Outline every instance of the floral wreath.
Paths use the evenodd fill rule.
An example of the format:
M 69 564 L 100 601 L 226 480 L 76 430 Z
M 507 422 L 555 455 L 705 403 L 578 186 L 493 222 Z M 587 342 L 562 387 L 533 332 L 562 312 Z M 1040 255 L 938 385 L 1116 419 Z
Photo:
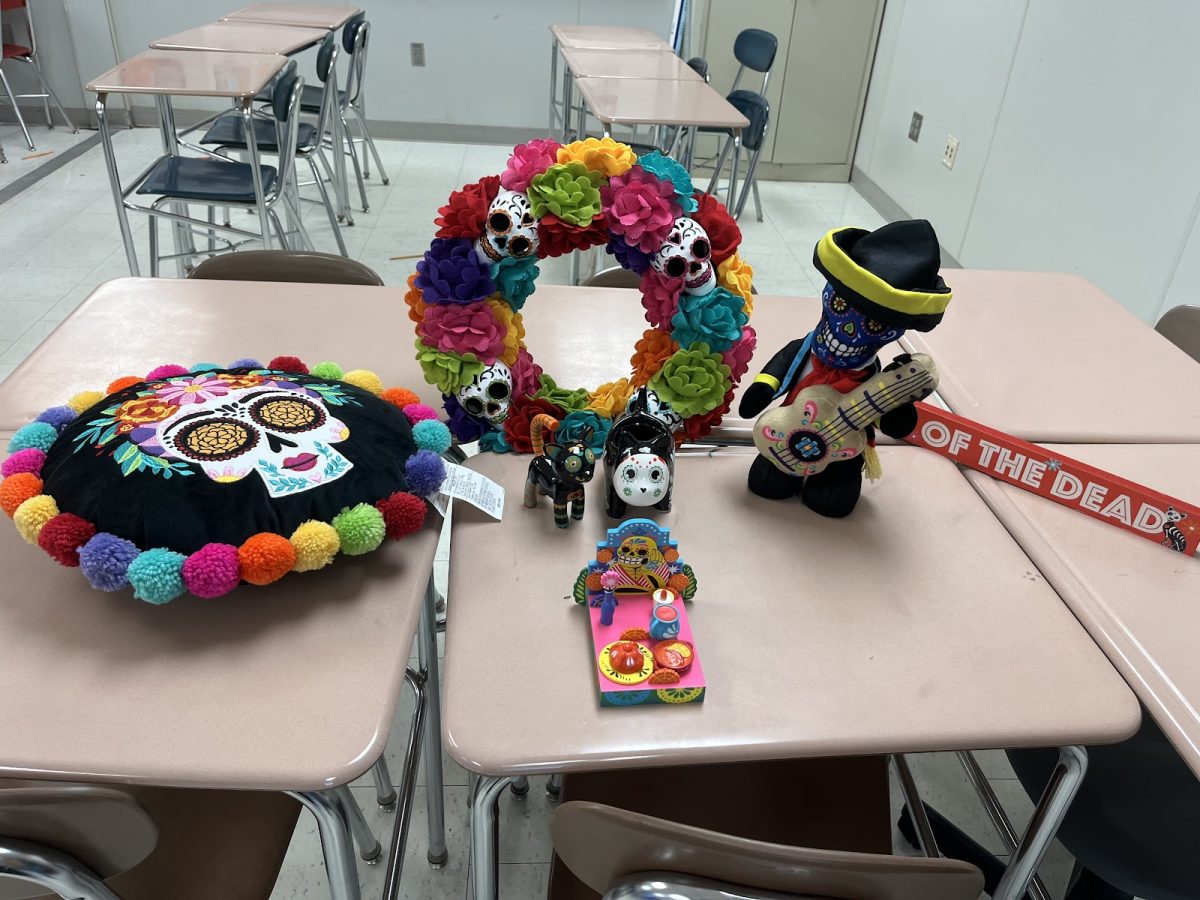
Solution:
M 696 191 L 684 166 L 656 150 L 638 158 L 630 147 L 605 136 L 564 145 L 540 138 L 514 148 L 503 174 L 488 176 L 453 193 L 436 218 L 437 234 L 409 279 L 406 300 L 416 327 L 416 352 L 427 382 L 441 390 L 452 433 L 462 442 L 479 440 L 482 450 L 531 452 L 530 422 L 541 413 L 559 419 L 567 437 L 591 425 L 597 450 L 636 389 L 646 387 L 681 441 L 707 435 L 731 407 L 734 388 L 747 370 L 757 337 L 747 324 L 752 310 L 751 267 L 739 257 L 740 231 L 725 207 L 712 195 Z M 534 290 L 539 271 L 536 261 L 603 244 L 621 266 L 641 276 L 642 302 L 649 327 L 635 344 L 630 375 L 592 389 L 561 387 L 537 365 L 525 345 L 521 309 Z
M 204 599 L 225 595 L 243 582 L 259 586 L 273 583 L 288 573 L 318 570 L 331 563 L 337 554 L 358 555 L 377 549 L 386 538 L 399 540 L 424 526 L 427 497 L 439 490 L 446 473 L 441 456 L 452 444 L 449 430 L 413 391 L 397 387 L 385 389 L 378 375 L 365 369 L 344 371 L 334 362 L 321 362 L 310 369 L 296 357 L 277 357 L 264 366 L 252 359 L 237 360 L 225 369 L 215 364 L 161 365 L 142 376 L 116 378 L 104 392 L 86 390 L 70 398 L 66 405 L 51 407 L 13 434 L 0 469 L 0 506 L 26 541 L 40 547 L 60 565 L 79 568 L 93 587 L 109 592 L 132 586 L 136 598 L 155 604 L 167 603 L 186 591 Z M 75 449 L 111 457 L 124 477 L 140 470 L 163 479 L 194 477 L 193 464 L 162 457 L 138 439 L 151 427 L 204 402 L 250 388 L 285 388 L 318 399 L 330 409 L 357 403 L 338 382 L 365 390 L 400 408 L 411 425 L 416 451 L 405 461 L 404 472 L 408 490 L 343 509 L 328 522 L 310 518 L 288 535 L 262 530 L 237 545 L 210 542 L 188 555 L 163 547 L 142 549 L 127 539 L 98 530 L 90 521 L 60 508 L 54 497 L 43 492 L 42 469 L 50 449 L 62 432 L 85 412 L 91 417 L 73 437 Z M 353 464 L 324 444 L 314 441 L 315 459 L 305 463 L 327 481 L 340 477 Z M 264 461 L 261 474 L 273 498 L 302 489 L 295 477 Z M 104 406 L 105 398 L 136 388 L 125 400 Z M 286 402 L 267 412 L 277 416 L 289 414 Z M 222 434 L 211 429 L 205 438 L 219 441 Z

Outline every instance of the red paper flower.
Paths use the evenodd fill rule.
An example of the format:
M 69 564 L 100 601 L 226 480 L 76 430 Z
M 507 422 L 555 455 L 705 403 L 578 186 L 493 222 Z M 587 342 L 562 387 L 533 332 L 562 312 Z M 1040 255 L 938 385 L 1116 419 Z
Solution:
M 682 432 L 682 440 L 689 441 L 694 441 L 710 433 L 714 428 L 730 410 L 735 393 L 731 389 L 724 397 L 719 407 L 701 415 L 688 418 L 684 420 Z
M 470 353 L 489 364 L 495 361 L 504 350 L 505 330 L 485 301 L 475 303 L 432 305 L 427 307 L 424 319 L 417 327 L 417 334 L 426 345 L 447 353 L 462 355 Z
M 670 330 L 670 322 L 677 310 L 679 297 L 683 286 L 683 280 L 668 278 L 651 268 L 644 273 L 641 281 L 642 303 L 646 311 L 645 317 L 650 324 L 656 328 L 663 328 Z
M 459 191 L 452 192 L 446 205 L 440 208 L 435 224 L 439 226 L 434 236 L 443 237 L 477 239 L 483 235 L 488 208 L 497 195 L 500 187 L 500 176 L 486 176 L 478 182 L 466 185 Z
M 711 248 L 711 259 L 714 267 L 735 253 L 741 241 L 741 234 L 737 223 L 719 200 L 707 193 L 698 192 L 694 195 L 699 207 L 691 216 L 707 231 Z
M 634 166 L 626 174 L 613 176 L 601 189 L 601 201 L 609 229 L 615 234 L 623 236 L 625 242 L 647 253 L 656 253 L 669 232 L 676 218 L 682 216 L 682 210 L 676 198 L 674 185 L 669 181 L 662 180 L 638 166 Z
M 508 416 L 504 424 L 505 439 L 515 452 L 532 452 L 532 442 L 530 434 L 530 426 L 534 417 L 540 414 L 547 414 L 557 420 L 563 419 L 565 414 L 561 407 L 544 398 L 515 397 L 510 404 Z
M 551 213 L 546 213 L 538 223 L 538 247 L 537 254 L 539 258 L 555 257 L 579 250 L 585 250 L 593 246 L 607 243 L 609 236 L 606 220 L 602 217 L 594 217 L 588 227 L 582 228 L 564 222 Z

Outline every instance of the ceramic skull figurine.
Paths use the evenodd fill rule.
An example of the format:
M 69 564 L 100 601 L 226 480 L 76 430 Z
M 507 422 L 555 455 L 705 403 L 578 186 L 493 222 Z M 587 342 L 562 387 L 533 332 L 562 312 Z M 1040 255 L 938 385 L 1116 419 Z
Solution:
M 669 278 L 684 280 L 685 293 L 700 295 L 707 294 L 716 287 L 716 276 L 711 260 L 711 242 L 704 228 L 696 221 L 687 217 L 681 217 L 676 219 L 670 232 L 657 252 L 651 259 L 651 264 L 656 271 Z
M 632 395 L 626 405 L 625 416 L 638 412 L 645 412 L 663 422 L 673 433 L 678 431 L 683 425 L 683 417 L 673 408 L 669 402 L 662 400 L 656 392 L 647 388 L 645 392 L 645 398 L 644 403 L 640 400 L 637 391 Z
M 532 214 L 530 202 L 525 194 L 501 188 L 489 208 L 485 224 L 485 232 L 477 244 L 481 257 L 491 262 L 497 262 L 506 257 L 520 259 L 534 257 L 538 246 L 537 223 Z
M 512 372 L 505 363 L 498 361 L 486 368 L 469 383 L 459 388 L 457 398 L 460 404 L 470 415 L 483 420 L 494 426 L 501 426 L 507 417 L 512 393 Z

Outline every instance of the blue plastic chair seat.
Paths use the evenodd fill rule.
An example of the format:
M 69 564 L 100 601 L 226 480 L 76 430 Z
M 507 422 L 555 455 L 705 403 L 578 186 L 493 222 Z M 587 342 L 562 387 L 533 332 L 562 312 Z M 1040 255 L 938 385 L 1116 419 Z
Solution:
M 300 102 L 300 107 L 303 112 L 315 114 L 320 112 L 324 88 L 317 85 L 304 85 Z M 338 91 L 338 101 L 339 107 L 345 100 L 345 91 Z
M 218 118 L 210 127 L 200 140 L 200 144 L 211 144 L 235 148 L 246 148 L 244 121 L 240 115 L 232 114 Z M 275 122 L 264 119 L 254 118 L 254 127 L 258 149 L 270 152 L 276 152 L 278 148 Z M 306 123 L 299 123 L 297 130 L 297 148 L 303 150 L 315 146 L 316 126 Z
M 135 192 L 210 203 L 243 203 L 252 204 L 256 203 L 252 168 L 249 164 L 180 157 L 163 157 L 154 167 Z M 260 170 L 264 195 L 270 192 L 277 178 L 277 169 L 268 165 L 261 165 Z
M 737 90 L 727 96 L 726 100 L 749 120 L 749 125 L 742 130 L 742 147 L 752 151 L 758 150 L 764 138 L 769 118 L 769 103 L 761 94 L 748 90 Z M 729 129 L 709 127 L 703 127 L 697 130 L 706 133 L 730 133 Z

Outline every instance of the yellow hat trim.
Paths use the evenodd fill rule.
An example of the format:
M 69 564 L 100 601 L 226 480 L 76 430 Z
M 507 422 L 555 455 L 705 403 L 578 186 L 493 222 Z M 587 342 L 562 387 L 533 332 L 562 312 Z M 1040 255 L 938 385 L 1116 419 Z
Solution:
M 944 312 L 952 298 L 952 292 L 934 293 L 897 289 L 871 272 L 856 264 L 834 241 L 834 235 L 848 229 L 840 228 L 829 231 L 817 245 L 817 254 L 831 276 L 856 293 L 881 306 L 909 315 L 936 315 Z

